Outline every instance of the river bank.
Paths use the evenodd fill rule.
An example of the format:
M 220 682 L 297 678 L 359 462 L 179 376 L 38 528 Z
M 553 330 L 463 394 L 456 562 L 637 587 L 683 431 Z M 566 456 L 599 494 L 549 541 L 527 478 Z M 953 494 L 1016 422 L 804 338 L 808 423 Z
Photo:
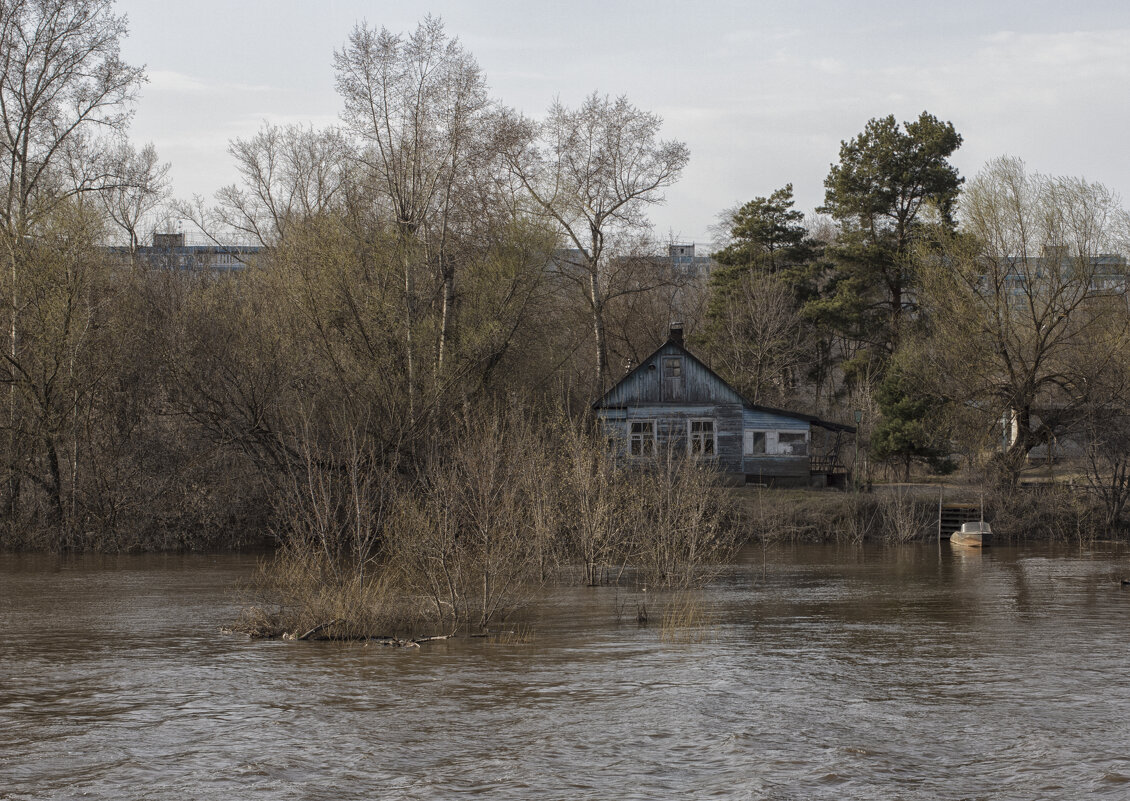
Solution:
M 1085 542 L 1100 539 L 1126 539 L 1129 533 L 1125 526 L 1108 527 L 1100 500 L 1079 483 L 1028 483 L 1011 491 L 984 490 L 978 485 L 931 483 L 903 484 L 874 484 L 867 490 L 789 489 L 746 487 L 725 489 L 725 494 L 736 503 L 742 533 L 738 542 L 902 542 L 936 537 L 939 497 L 944 504 L 983 508 L 986 520 L 992 521 L 995 535 L 1007 542 Z M 137 536 L 128 540 L 99 542 L 96 547 L 62 549 L 111 553 L 241 553 L 271 553 L 278 543 L 261 521 L 252 527 L 241 528 L 237 522 L 227 529 L 215 529 L 187 537 L 173 538 Z M 55 552 L 58 537 L 30 535 L 10 539 L 9 547 L 0 549 L 0 553 Z
M 874 484 L 868 491 L 792 490 L 745 487 L 731 490 L 751 531 L 751 541 L 788 542 L 908 542 L 938 538 L 939 503 L 948 509 L 959 507 L 992 523 L 995 541 L 1007 543 L 1042 542 L 1083 543 L 1109 539 L 1124 540 L 1128 534 L 1124 525 L 1110 526 L 1101 501 L 1085 487 L 1063 483 L 1031 484 L 1008 490 L 986 490 L 973 484 Z M 943 539 L 953 532 L 943 526 Z

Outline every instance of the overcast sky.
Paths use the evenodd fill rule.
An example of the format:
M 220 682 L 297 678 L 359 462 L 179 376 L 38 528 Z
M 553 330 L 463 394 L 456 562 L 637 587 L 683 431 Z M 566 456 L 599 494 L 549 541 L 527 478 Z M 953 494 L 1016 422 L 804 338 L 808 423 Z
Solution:
M 209 196 L 235 178 L 227 142 L 254 134 L 263 122 L 336 123 L 341 104 L 334 90 L 333 55 L 359 20 L 397 32 L 409 32 L 426 13 L 436 14 L 478 59 L 496 100 L 538 117 L 555 97 L 572 107 L 592 92 L 626 96 L 636 105 L 664 117 L 663 137 L 686 141 L 692 156 L 682 178 L 650 214 L 659 237 L 704 242 L 720 210 L 793 183 L 798 208 L 808 213 L 823 201 L 823 181 L 842 141 L 859 133 L 870 118 L 892 114 L 904 122 L 924 110 L 953 123 L 966 141 L 953 159 L 964 175 L 973 176 L 990 157 L 1006 154 L 1023 158 L 1034 171 L 1087 177 L 1130 197 L 1130 2 L 1058 2 L 896 2 L 831 0 L 824 2 L 677 2 L 486 0 L 427 3 L 344 0 L 191 0 L 176 5 L 152 0 L 118 0 L 131 25 L 123 56 L 131 64 L 145 64 L 150 82 L 144 87 L 130 135 L 137 143 L 152 142 L 171 167 L 177 196 Z

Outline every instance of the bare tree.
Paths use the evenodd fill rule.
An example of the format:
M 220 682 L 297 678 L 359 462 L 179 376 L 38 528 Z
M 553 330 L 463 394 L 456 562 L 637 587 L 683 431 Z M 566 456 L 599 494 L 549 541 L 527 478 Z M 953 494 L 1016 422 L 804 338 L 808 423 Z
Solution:
M 605 327 L 605 306 L 611 293 L 640 289 L 631 285 L 610 291 L 617 267 L 617 246 L 648 226 L 643 210 L 650 204 L 662 202 L 661 190 L 677 181 L 690 155 L 685 143 L 656 139 L 662 122 L 660 116 L 636 108 L 624 96 L 614 100 L 594 93 L 575 111 L 555 102 L 543 124 L 508 113 L 503 115 L 504 156 L 511 172 L 527 193 L 534 212 L 554 221 L 574 251 L 560 259 L 563 274 L 583 287 L 591 310 L 596 360 L 598 388 L 602 391 L 608 381 L 608 348 Z
M 651 469 L 639 477 L 640 510 L 636 513 L 636 560 L 647 582 L 670 587 L 690 587 L 701 583 L 717 565 L 731 557 L 741 541 L 742 534 L 735 512 L 735 497 L 718 488 L 716 479 L 709 467 L 698 461 L 669 451 L 657 458 Z
M 264 245 L 275 244 L 294 220 L 328 212 L 342 197 L 346 178 L 345 161 L 348 150 L 346 139 L 338 129 L 317 130 L 312 127 L 265 125 L 253 138 L 233 140 L 229 149 L 242 180 L 241 185 L 229 185 L 218 192 L 220 222 L 223 227 Z
M 125 64 L 119 57 L 120 42 L 126 33 L 126 18 L 113 15 L 112 0 L 5 0 L 0 5 L 0 159 L 4 183 L 0 188 L 0 238 L 6 262 L 3 291 L 9 338 L 6 356 L 14 366 L 20 358 L 21 273 L 30 268 L 28 248 L 38 225 L 69 197 L 105 186 L 107 174 L 93 157 L 90 143 L 94 130 L 123 130 L 130 116 L 130 105 L 144 77 L 142 69 Z M 9 434 L 8 510 L 14 512 L 18 503 L 19 479 L 15 464 L 15 434 Z M 16 388 L 10 384 L 8 431 L 16 432 Z
M 546 551 L 557 523 L 550 498 L 539 494 L 553 491 L 544 478 L 554 467 L 539 448 L 544 434 L 531 419 L 528 409 L 488 407 L 475 410 L 452 432 L 454 441 L 433 443 L 415 488 L 403 496 L 401 517 L 390 534 L 390 551 L 408 580 L 412 593 L 428 597 L 435 620 L 444 621 L 451 633 L 463 622 L 482 629 L 527 601 L 544 574 Z
M 170 195 L 170 185 L 168 180 L 169 164 L 160 162 L 155 147 L 150 143 L 138 151 L 130 143 L 123 141 L 110 154 L 111 180 L 100 194 L 106 213 L 113 222 L 126 236 L 131 256 L 136 256 L 142 226 Z
M 417 368 L 416 344 L 413 332 L 418 312 L 416 276 L 421 264 L 434 266 L 442 284 L 442 308 L 436 358 L 437 369 L 442 371 L 452 332 L 455 300 L 455 269 L 450 247 L 451 210 L 461 175 L 476 156 L 475 132 L 488 107 L 485 82 L 478 64 L 456 39 L 449 39 L 440 20 L 429 16 L 407 37 L 361 25 L 355 28 L 342 51 L 335 53 L 337 87 L 346 105 L 342 115 L 350 130 L 366 144 L 359 157 L 391 210 L 404 274 L 404 333 L 410 386 L 415 387 Z
M 1108 394 L 1092 403 L 1086 411 L 1083 431 L 1086 441 L 1084 472 L 1090 490 L 1100 501 L 1105 513 L 1105 523 L 1108 530 L 1119 525 L 1130 502 L 1130 414 L 1125 401 L 1127 395 L 1126 378 L 1130 376 L 1130 372 L 1122 370 L 1123 386 L 1117 388 L 1117 394 Z
M 6 0 L 0 7 L 0 123 L 4 128 L 0 151 L 6 183 L 0 217 L 6 235 L 20 237 L 30 233 L 39 215 L 48 214 L 53 204 L 76 193 L 100 188 L 107 176 L 96 171 L 84 174 L 69 184 L 62 180 L 68 167 L 75 162 L 75 151 L 87 143 L 92 130 L 122 130 L 130 117 L 130 105 L 144 77 L 142 69 L 124 64 L 119 57 L 120 40 L 126 35 L 126 19 L 113 15 L 111 0 Z
M 1126 222 L 1117 197 L 1103 186 L 1078 179 L 1029 174 L 1018 159 L 996 159 L 971 182 L 962 200 L 963 232 L 943 238 L 942 254 L 927 258 L 925 277 L 933 335 L 928 353 L 932 376 L 947 377 L 941 391 L 944 397 L 979 410 L 986 430 L 1005 428 L 1003 466 L 1013 481 L 1030 450 L 1079 426 L 1082 414 L 1106 372 L 1119 369 L 1115 356 L 1124 344 L 1130 322 L 1125 303 L 1125 269 L 1115 256 Z
M 569 521 L 566 529 L 571 553 L 580 564 L 582 583 L 593 586 L 618 577 L 628 559 L 633 513 L 639 514 L 632 506 L 629 487 L 618 472 L 614 455 L 589 426 L 565 427 L 560 457 L 561 483 L 565 519 Z
M 754 403 L 781 403 L 795 377 L 808 363 L 803 322 L 794 305 L 793 290 L 775 276 L 747 272 L 740 277 L 719 309 L 714 324 L 715 334 L 711 342 L 711 355 L 720 371 Z

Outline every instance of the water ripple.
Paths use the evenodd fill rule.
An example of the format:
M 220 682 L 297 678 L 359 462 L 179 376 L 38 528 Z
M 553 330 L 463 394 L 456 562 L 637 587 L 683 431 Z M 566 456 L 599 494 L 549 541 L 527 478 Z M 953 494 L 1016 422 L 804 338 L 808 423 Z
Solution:
M 255 565 L 249 557 L 148 557 L 54 561 L 0 556 L 0 619 L 7 641 L 0 653 L 0 799 L 427 799 L 451 797 L 621 799 L 1057 799 L 1085 793 L 1121 799 L 1130 783 L 1130 658 L 1123 644 L 1130 597 L 1111 577 L 1129 573 L 1122 550 L 1002 549 L 972 559 L 926 546 L 899 549 L 794 548 L 757 553 L 728 571 L 703 599 L 714 622 L 703 643 L 664 643 L 656 629 L 615 623 L 618 591 L 564 590 L 538 625 L 533 642 L 511 648 L 466 640 L 437 643 L 414 652 L 332 643 L 253 642 L 216 633 L 237 609 L 230 588 Z

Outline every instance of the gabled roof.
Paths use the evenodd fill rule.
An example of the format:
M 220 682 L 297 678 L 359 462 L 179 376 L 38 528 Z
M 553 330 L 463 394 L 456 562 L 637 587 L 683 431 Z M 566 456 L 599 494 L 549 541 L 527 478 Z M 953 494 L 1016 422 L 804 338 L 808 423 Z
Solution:
M 614 404 L 609 402 L 611 397 L 621 385 L 630 381 L 650 364 L 655 357 L 665 350 L 672 348 L 680 354 L 693 361 L 707 373 L 712 379 L 734 395 L 737 401 L 746 409 L 794 418 L 831 431 L 853 433 L 857 430 L 853 426 L 824 420 L 814 415 L 755 404 L 747 400 L 707 365 L 692 353 L 679 341 L 670 336 L 667 341 L 641 361 L 637 366 L 622 378 L 599 399 L 591 405 L 594 410 L 618 408 L 623 408 L 623 404 Z

